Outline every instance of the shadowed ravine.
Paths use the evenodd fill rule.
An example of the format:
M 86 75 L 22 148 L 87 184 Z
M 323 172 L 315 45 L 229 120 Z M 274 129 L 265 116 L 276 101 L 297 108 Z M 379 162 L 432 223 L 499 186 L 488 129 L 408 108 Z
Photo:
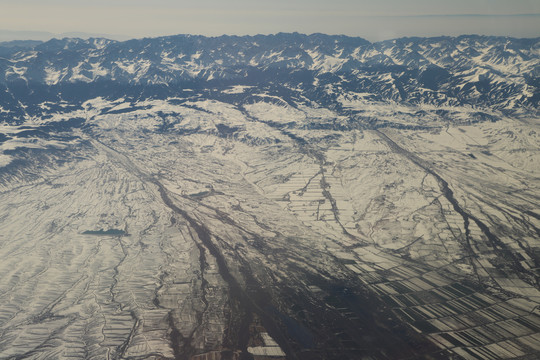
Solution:
M 451 203 L 455 211 L 463 218 L 466 242 L 465 246 L 472 260 L 476 255 L 472 248 L 469 227 L 470 220 L 474 221 L 486 237 L 494 250 L 498 252 L 499 256 L 511 263 L 517 273 L 523 275 L 528 274 L 522 278 L 526 281 L 530 281 L 531 277 L 535 279 L 532 285 L 538 284 L 539 279 L 534 273 L 525 270 L 512 251 L 490 231 L 488 226 L 475 216 L 464 210 L 455 197 L 447 182 L 424 161 L 415 155 L 401 147 L 389 137 L 381 131 L 374 130 L 388 145 L 394 151 L 402 155 L 413 163 L 421 168 L 427 173 L 433 176 L 439 184 L 441 192 L 446 199 Z M 471 261 L 473 267 L 476 267 L 474 261 Z

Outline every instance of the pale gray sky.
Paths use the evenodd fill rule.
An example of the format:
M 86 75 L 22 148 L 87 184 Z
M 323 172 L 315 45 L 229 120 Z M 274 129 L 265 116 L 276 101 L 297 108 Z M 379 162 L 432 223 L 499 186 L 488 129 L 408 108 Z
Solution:
M 540 36 L 540 0 L 532 0 L 323 0 L 277 0 L 267 1 L 245 0 L 145 0 L 0 0 L 0 28 L 7 30 L 26 31 L 45 31 L 54 33 L 79 32 L 126 35 L 132 37 L 156 36 L 183 33 L 210 35 L 233 34 L 239 35 L 298 31 L 304 33 L 321 32 L 331 34 L 343 34 L 363 37 L 373 41 L 404 36 L 426 36 L 472 34 L 505 35 L 520 37 Z

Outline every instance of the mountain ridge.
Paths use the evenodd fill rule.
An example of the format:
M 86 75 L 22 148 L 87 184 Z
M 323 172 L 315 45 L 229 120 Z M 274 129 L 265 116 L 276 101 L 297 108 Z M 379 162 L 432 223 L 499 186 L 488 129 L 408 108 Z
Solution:
M 23 111 L 6 100 L 11 92 L 32 93 L 34 87 L 46 86 L 51 88 L 76 84 L 109 82 L 131 86 L 160 86 L 181 91 L 187 83 L 197 83 L 201 86 L 260 85 L 279 84 L 283 87 L 307 90 L 323 88 L 332 96 L 332 87 L 353 88 L 357 92 L 368 93 L 386 100 L 413 104 L 450 105 L 455 104 L 480 106 L 515 112 L 537 110 L 540 93 L 538 85 L 540 70 L 540 38 L 521 39 L 472 35 L 459 37 L 403 38 L 372 43 L 363 38 L 320 34 L 279 33 L 272 35 L 206 37 L 198 35 L 178 35 L 153 38 L 134 39 L 122 42 L 102 38 L 78 39 L 74 38 L 54 39 L 16 52 L 8 51 L 0 61 L 0 91 L 7 94 L 1 102 L 3 121 L 9 113 L 21 121 Z

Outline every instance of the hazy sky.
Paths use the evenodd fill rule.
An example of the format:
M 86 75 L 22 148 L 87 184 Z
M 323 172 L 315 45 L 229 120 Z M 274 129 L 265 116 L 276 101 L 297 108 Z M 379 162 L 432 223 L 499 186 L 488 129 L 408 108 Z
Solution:
M 8 30 L 45 31 L 57 33 L 78 31 L 82 32 L 125 35 L 134 37 L 153 36 L 183 33 L 210 35 L 233 34 L 239 35 L 298 31 L 304 33 L 321 32 L 331 34 L 342 34 L 365 37 L 371 41 L 404 36 L 426 36 L 472 34 L 507 35 L 521 37 L 540 36 L 540 0 L 325 0 L 276 0 L 268 1 L 246 0 L 145 0 L 0 0 L 0 28 Z

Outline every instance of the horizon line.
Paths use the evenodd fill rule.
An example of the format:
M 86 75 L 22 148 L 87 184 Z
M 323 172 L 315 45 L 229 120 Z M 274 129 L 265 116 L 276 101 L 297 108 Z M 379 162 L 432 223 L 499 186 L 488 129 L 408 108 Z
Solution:
M 37 32 L 48 33 L 54 35 L 60 35 L 72 33 L 79 33 L 82 35 L 90 35 L 87 37 L 73 37 L 67 36 L 60 38 L 53 37 L 47 40 L 25 39 L 19 39 L 0 41 L 0 44 L 15 41 L 37 41 L 45 43 L 52 40 L 75 39 L 87 40 L 88 39 L 104 39 L 116 42 L 124 42 L 134 40 L 161 38 L 179 36 L 189 36 L 210 38 L 227 37 L 244 37 L 267 36 L 273 36 L 281 34 L 295 34 L 307 36 L 315 35 L 340 36 L 363 39 L 371 43 L 376 43 L 395 40 L 411 38 L 453 38 L 474 36 L 519 39 L 535 39 L 540 38 L 540 35 L 528 37 L 519 37 L 508 35 L 491 35 L 475 33 L 467 33 L 456 35 L 437 35 L 429 36 L 407 35 L 390 38 L 384 40 L 372 41 L 360 35 L 332 34 L 321 32 L 313 32 L 311 33 L 295 31 L 289 32 L 258 33 L 254 34 L 229 34 L 225 33 L 218 35 L 207 35 L 192 33 L 174 33 L 165 35 L 145 36 L 127 36 L 117 35 L 117 36 L 126 38 L 121 40 L 106 36 L 111 34 L 95 34 L 76 31 L 65 32 L 57 34 L 43 31 L 14 31 L 17 32 Z M 0 29 L 0 33 L 3 31 L 11 31 L 9 30 Z M 103 36 L 90 36 L 92 35 L 105 35 Z

